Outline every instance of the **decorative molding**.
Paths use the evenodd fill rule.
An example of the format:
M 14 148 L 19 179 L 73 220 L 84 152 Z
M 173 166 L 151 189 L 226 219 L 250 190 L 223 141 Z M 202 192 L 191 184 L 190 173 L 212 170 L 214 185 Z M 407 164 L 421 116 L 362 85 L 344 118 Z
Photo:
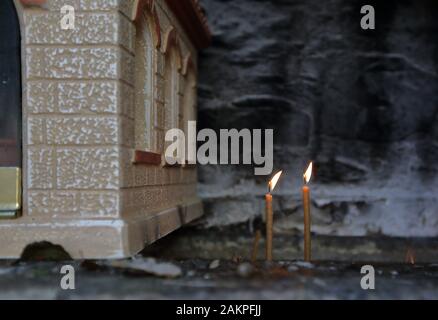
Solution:
M 198 49 L 202 49 L 208 47 L 211 41 L 211 34 L 208 26 L 206 17 L 198 0 L 165 0 L 167 4 L 176 16 L 187 33 L 187 34 L 193 43 Z M 158 16 L 156 12 L 154 0 L 135 0 L 132 7 L 131 18 L 135 22 L 140 16 L 144 9 L 148 10 L 154 18 L 155 22 L 154 22 L 156 31 L 159 36 L 160 32 L 159 29 Z M 35 5 L 40 6 L 45 4 L 48 0 L 19 0 L 21 4 L 26 6 L 31 5 Z
M 148 25 L 151 32 L 155 47 L 158 49 L 161 45 L 161 29 L 157 12 L 155 6 L 155 2 L 152 0 L 136 0 L 136 3 L 134 5 L 134 11 L 132 17 L 133 20 L 138 23 L 141 19 L 142 16 Z
M 154 6 L 153 0 L 134 0 L 132 7 L 131 19 L 134 21 L 136 21 L 141 15 L 141 14 L 146 6 L 149 10 L 150 9 Z
M 200 4 L 198 0 L 165 0 L 170 9 L 171 9 L 185 30 L 188 36 L 196 47 L 200 50 L 209 46 L 211 41 L 211 34 L 208 26 L 206 17 Z
M 198 49 L 202 49 L 208 47 L 211 41 L 211 34 L 208 26 L 206 17 L 200 5 L 198 0 L 165 0 L 168 6 L 172 11 L 180 22 L 182 26 L 185 30 L 189 38 Z M 135 0 L 131 16 L 132 20 L 136 20 L 140 15 L 140 14 L 145 7 L 152 11 L 155 6 L 155 0 Z
M 175 28 L 171 26 L 171 28 L 170 26 L 166 32 L 165 31 L 162 47 L 162 51 L 163 53 L 167 53 L 169 49 L 172 44 L 176 44 L 177 38 L 176 32 Z
M 185 76 L 186 76 L 189 69 L 192 67 L 196 74 L 197 73 L 197 69 L 195 64 L 193 61 L 192 57 L 190 53 L 189 52 L 183 60 L 182 75 Z
M 182 71 L 181 70 L 183 66 L 182 56 L 182 52 L 180 47 L 178 38 L 176 30 L 172 27 L 170 27 L 167 31 L 164 36 L 164 41 L 162 45 L 162 51 L 164 54 L 168 54 L 172 46 L 176 49 L 177 55 L 177 63 L 178 71 Z

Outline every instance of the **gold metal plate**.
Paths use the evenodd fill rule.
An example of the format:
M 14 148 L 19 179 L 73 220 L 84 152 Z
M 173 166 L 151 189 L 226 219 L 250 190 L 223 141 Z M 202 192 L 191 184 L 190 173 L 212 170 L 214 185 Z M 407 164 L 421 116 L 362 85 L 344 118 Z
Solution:
M 17 217 L 21 209 L 21 198 L 22 194 L 21 179 L 21 168 L 13 167 L 0 167 L 0 218 L 12 218 Z

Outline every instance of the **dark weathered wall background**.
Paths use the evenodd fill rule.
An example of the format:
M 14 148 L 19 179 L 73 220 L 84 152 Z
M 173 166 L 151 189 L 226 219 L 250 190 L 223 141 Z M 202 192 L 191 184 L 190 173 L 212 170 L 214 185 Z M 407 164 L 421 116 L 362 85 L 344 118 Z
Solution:
M 200 62 L 199 115 L 200 127 L 221 128 L 275 128 L 275 169 L 283 169 L 285 173 L 274 196 L 278 231 L 295 232 L 300 230 L 302 222 L 300 191 L 302 172 L 309 159 L 314 159 L 317 170 L 312 186 L 314 231 L 318 233 L 344 235 L 384 234 L 402 236 L 438 236 L 438 70 L 438 2 L 433 0 L 378 1 L 326 0 L 203 0 L 213 34 L 213 45 L 202 54 Z M 206 227 L 247 223 L 261 215 L 263 210 L 263 194 L 266 190 L 267 177 L 255 177 L 251 166 L 209 166 L 200 168 L 200 193 L 205 199 L 207 214 L 201 225 Z M 365 4 L 374 4 L 377 16 L 376 31 L 360 30 L 360 7 Z

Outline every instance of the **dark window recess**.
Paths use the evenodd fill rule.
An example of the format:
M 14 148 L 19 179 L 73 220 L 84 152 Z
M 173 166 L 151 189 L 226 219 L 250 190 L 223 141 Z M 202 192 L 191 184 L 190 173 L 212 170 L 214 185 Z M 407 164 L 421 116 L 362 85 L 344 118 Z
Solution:
M 18 17 L 14 5 L 13 0 L 1 0 L 0 3 L 0 167 L 21 167 L 21 100 L 21 69 L 20 30 Z

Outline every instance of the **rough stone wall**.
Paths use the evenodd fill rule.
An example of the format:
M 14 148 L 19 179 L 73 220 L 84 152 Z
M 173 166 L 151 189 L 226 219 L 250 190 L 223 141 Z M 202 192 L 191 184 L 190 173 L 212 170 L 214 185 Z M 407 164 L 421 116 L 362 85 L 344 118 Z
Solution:
M 438 55 L 438 7 L 436 1 L 362 1 L 340 0 L 315 1 L 311 0 L 237 0 L 233 1 L 203 0 L 213 34 L 213 45 L 200 56 L 200 126 L 215 128 L 274 128 L 274 148 L 275 168 L 285 172 L 274 195 L 277 231 L 298 232 L 302 229 L 302 212 L 300 196 L 301 176 L 309 159 L 315 160 L 315 177 L 311 185 L 313 200 L 313 231 L 323 234 L 346 235 L 381 234 L 403 236 L 438 236 L 438 202 L 436 196 L 438 184 Z M 254 177 L 251 166 L 209 166 L 200 168 L 200 191 L 205 200 L 208 215 L 203 225 L 209 227 L 245 223 L 261 216 L 263 209 L 263 194 L 266 190 L 267 177 Z M 374 5 L 377 19 L 375 32 L 360 30 L 360 7 L 366 4 Z

